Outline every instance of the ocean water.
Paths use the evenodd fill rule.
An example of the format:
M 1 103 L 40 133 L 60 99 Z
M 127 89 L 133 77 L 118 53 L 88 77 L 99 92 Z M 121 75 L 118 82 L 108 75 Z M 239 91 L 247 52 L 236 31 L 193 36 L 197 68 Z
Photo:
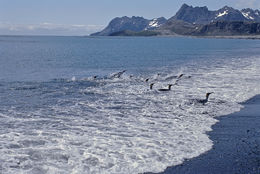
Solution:
M 54 173 L 75 173 L 130 174 L 148 172 L 162 172 L 166 167 L 180 164 L 185 160 L 199 155 L 211 149 L 213 145 L 206 132 L 211 130 L 211 126 L 216 123 L 216 117 L 241 110 L 240 103 L 260 93 L 260 40 L 215 39 L 171 38 L 155 37 L 150 38 L 120 37 L 18 37 L 0 36 L 0 174 L 19 173 L 31 173 L 35 174 Z M 198 103 L 193 99 L 204 99 L 207 92 L 214 92 L 205 105 Z M 157 91 L 161 88 L 167 88 L 168 84 L 175 84 L 170 91 Z M 116 72 L 127 71 L 117 78 Z M 154 83 L 153 90 L 149 89 L 150 83 Z M 178 79 L 181 74 L 185 75 Z

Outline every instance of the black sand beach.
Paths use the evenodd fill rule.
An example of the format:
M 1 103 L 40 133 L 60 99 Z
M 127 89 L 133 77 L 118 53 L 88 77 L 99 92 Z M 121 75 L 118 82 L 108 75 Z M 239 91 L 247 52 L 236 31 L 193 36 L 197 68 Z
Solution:
M 213 148 L 209 151 L 197 157 L 186 161 L 182 164 L 174 167 L 169 167 L 163 172 L 160 174 L 260 174 L 260 95 L 258 95 L 249 100 L 242 105 L 246 106 L 239 112 L 224 116 L 218 118 L 219 122 L 212 127 L 214 131 L 208 132 L 210 138 L 214 143 Z

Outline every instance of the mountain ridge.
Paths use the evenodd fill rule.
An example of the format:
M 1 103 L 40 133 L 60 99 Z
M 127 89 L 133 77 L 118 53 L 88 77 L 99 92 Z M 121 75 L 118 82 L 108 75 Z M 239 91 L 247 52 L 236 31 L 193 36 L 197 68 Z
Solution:
M 231 7 L 225 6 L 224 7 L 214 11 L 209 10 L 207 6 L 199 7 L 195 7 L 183 4 L 176 14 L 167 20 L 164 17 L 156 18 L 149 20 L 142 17 L 138 17 L 134 16 L 130 18 L 125 16 L 120 18 L 114 18 L 108 25 L 105 29 L 99 32 L 93 34 L 90 36 L 143 36 L 147 36 L 170 35 L 187 35 L 196 36 L 194 35 L 203 36 L 203 35 L 208 36 L 235 35 L 259 35 L 260 17 L 260 11 L 247 8 L 240 10 L 235 9 Z
M 93 36 L 108 36 L 114 33 L 116 33 L 122 31 L 126 31 L 126 30 L 135 32 L 139 32 L 145 30 L 153 30 L 159 27 L 167 21 L 168 20 L 163 17 L 156 18 L 149 20 L 142 17 L 132 16 L 131 18 L 126 16 L 122 17 L 117 17 L 112 20 L 105 29 L 99 32 L 91 34 Z

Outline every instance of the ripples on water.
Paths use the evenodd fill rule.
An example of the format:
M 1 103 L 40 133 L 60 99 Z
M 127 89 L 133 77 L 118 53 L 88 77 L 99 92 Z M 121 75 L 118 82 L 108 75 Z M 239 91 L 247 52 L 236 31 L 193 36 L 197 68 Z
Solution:
M 194 157 L 210 149 L 213 145 L 206 133 L 216 121 L 214 117 L 238 111 L 242 108 L 238 103 L 246 100 L 260 92 L 259 82 L 260 78 L 260 59 L 255 57 L 249 58 L 238 58 L 223 60 L 216 60 L 204 63 L 192 62 L 179 69 L 163 68 L 158 72 L 141 75 L 135 75 L 131 78 L 127 71 L 121 78 L 106 78 L 99 76 L 96 80 L 91 77 L 55 79 L 41 82 L 0 82 L 0 89 L 1 105 L 0 112 L 0 173 L 121 173 L 128 173 L 157 172 L 163 171 L 167 166 L 181 164 L 185 159 Z M 168 92 L 160 92 L 155 89 L 166 88 L 168 84 L 176 82 L 176 78 L 181 73 L 185 74 L 173 89 Z M 206 92 L 214 92 L 206 105 L 192 103 L 192 99 L 204 98 Z M 153 91 L 148 88 L 150 83 L 155 83 Z M 149 77 L 149 82 L 144 81 Z

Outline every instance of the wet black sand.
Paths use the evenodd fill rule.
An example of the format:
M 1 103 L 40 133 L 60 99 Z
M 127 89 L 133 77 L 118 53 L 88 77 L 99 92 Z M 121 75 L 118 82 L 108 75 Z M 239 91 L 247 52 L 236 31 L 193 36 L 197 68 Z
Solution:
M 183 164 L 167 168 L 162 174 L 260 174 L 260 95 L 258 95 L 249 100 L 242 105 L 246 106 L 239 112 L 218 118 L 219 122 L 212 127 L 214 131 L 208 132 L 209 137 L 214 143 L 213 148 L 209 151 L 195 158 L 188 160 L 186 160 Z

